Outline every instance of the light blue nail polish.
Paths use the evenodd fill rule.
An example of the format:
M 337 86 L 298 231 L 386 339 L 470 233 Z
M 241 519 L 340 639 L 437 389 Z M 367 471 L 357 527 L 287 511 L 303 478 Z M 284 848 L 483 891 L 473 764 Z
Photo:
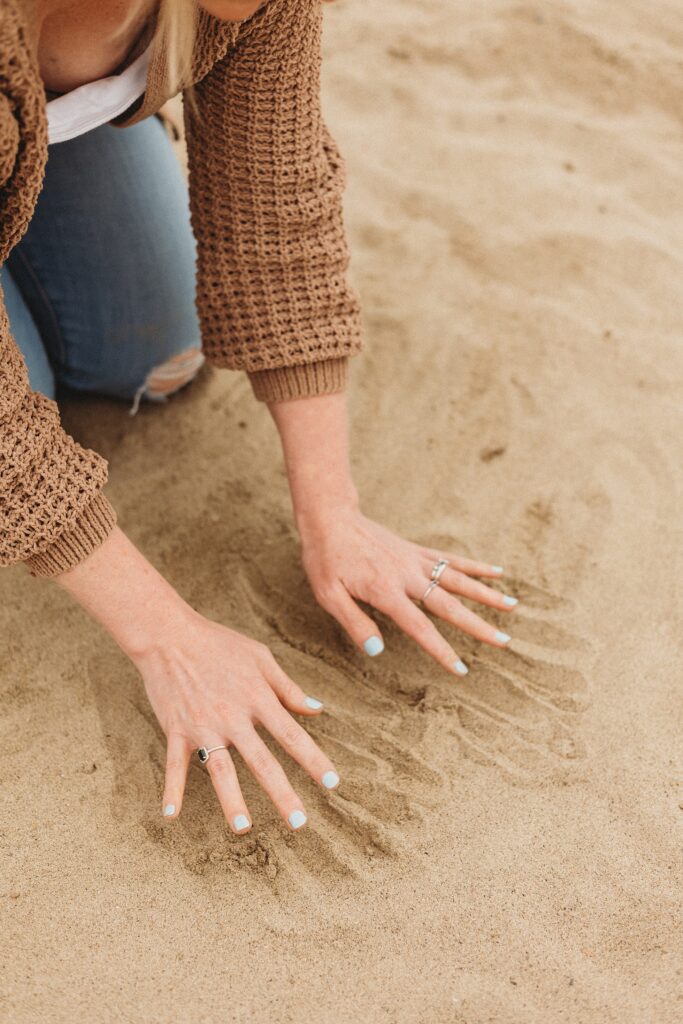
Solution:
M 371 656 L 376 656 L 384 650 L 384 644 L 382 640 L 379 636 L 373 635 L 364 642 L 364 648 L 367 654 Z
M 332 770 L 328 770 L 322 777 L 322 785 L 328 789 L 333 789 L 338 786 L 340 779 L 336 772 Z
M 312 697 L 306 697 L 304 702 L 307 707 L 314 710 L 318 710 L 323 707 L 323 702 L 320 701 Z
M 233 824 L 235 831 L 239 832 L 244 830 L 250 827 L 250 822 L 246 815 L 242 814 L 238 814 L 233 820 Z
M 454 667 L 456 672 L 462 675 L 468 674 L 468 669 L 466 665 L 459 659 L 455 662 Z
M 517 598 L 510 596 L 505 596 L 503 599 L 503 603 L 508 606 L 511 607 L 515 606 L 518 602 Z
M 497 573 L 501 574 L 505 571 L 504 570 L 502 566 L 491 566 L 492 570 Z
M 501 643 L 508 643 L 511 638 L 507 633 L 501 631 L 497 631 L 495 635 L 496 640 Z
M 175 805 L 169 804 L 164 807 L 163 814 L 165 816 L 172 816 L 175 812 Z
M 307 819 L 305 813 L 299 810 L 292 811 L 287 819 L 291 827 L 296 830 L 302 827 L 306 823 Z

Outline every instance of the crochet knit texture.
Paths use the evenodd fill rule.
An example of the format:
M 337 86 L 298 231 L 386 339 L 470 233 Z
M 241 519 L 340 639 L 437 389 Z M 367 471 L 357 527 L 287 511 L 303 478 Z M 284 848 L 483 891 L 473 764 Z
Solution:
M 197 245 L 197 304 L 205 356 L 212 365 L 246 371 L 257 399 L 275 401 L 339 391 L 345 387 L 348 358 L 363 348 L 358 300 L 345 279 L 349 259 L 342 219 L 344 163 L 322 117 L 320 103 L 321 0 L 269 0 L 250 19 L 238 24 L 218 21 L 200 8 L 191 80 L 194 103 L 184 103 L 188 156 L 191 218 Z M 25 363 L 14 341 L 0 293 L 0 565 L 24 560 L 33 575 L 52 576 L 81 562 L 108 536 L 117 519 L 102 489 L 108 477 L 105 458 L 81 446 L 61 428 L 57 404 L 30 389 Z M 26 231 L 42 185 L 48 152 L 45 95 L 36 59 L 35 46 L 20 0 L 0 0 L 0 264 Z M 125 127 L 155 113 L 177 90 L 168 79 L 163 38 L 154 40 L 145 96 L 112 123 Z

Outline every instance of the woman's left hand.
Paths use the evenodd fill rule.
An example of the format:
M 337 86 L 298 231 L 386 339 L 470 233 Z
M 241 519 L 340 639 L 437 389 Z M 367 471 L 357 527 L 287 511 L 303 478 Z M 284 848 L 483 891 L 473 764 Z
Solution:
M 344 392 L 271 403 L 269 407 L 281 436 L 305 571 L 319 603 L 345 628 L 355 643 L 372 656 L 380 653 L 384 646 L 378 625 L 355 603 L 358 598 L 386 614 L 449 671 L 463 676 L 468 670 L 455 651 L 416 602 L 420 602 L 431 579 L 432 570 L 441 557 L 450 562 L 425 601 L 425 609 L 476 638 L 502 648 L 511 639 L 462 604 L 463 597 L 502 611 L 508 611 L 518 602 L 472 577 L 500 577 L 502 569 L 486 562 L 474 561 L 452 552 L 439 551 L 406 540 L 363 515 L 349 469 L 347 408 Z
M 359 599 L 383 612 L 449 671 L 463 676 L 468 670 L 449 642 L 445 639 L 425 612 L 417 606 L 430 582 L 432 570 L 441 557 L 450 562 L 425 601 L 425 608 L 431 613 L 478 639 L 503 648 L 511 639 L 465 606 L 460 598 L 467 598 L 501 611 L 508 611 L 518 602 L 473 577 L 500 577 L 502 569 L 485 562 L 474 561 L 456 553 L 437 550 L 406 540 L 365 516 L 356 508 L 341 510 L 337 507 L 328 515 L 298 522 L 304 568 L 316 597 L 322 607 L 335 617 L 357 645 L 371 655 L 379 654 L 384 646 L 379 627 L 355 602 Z

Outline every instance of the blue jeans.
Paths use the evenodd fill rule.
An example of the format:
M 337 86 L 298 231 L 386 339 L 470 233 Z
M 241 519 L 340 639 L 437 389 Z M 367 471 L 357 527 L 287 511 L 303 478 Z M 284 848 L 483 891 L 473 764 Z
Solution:
M 202 360 L 199 323 L 195 306 L 195 243 L 190 224 L 187 187 L 163 123 L 155 116 L 124 129 L 104 125 L 78 137 L 49 147 L 44 185 L 27 231 L 0 270 L 0 282 L 13 335 L 26 361 L 32 388 L 54 399 L 57 385 L 133 401 L 135 412 L 140 397 L 164 399 L 163 388 L 153 393 L 147 377 L 170 360 L 196 372 Z

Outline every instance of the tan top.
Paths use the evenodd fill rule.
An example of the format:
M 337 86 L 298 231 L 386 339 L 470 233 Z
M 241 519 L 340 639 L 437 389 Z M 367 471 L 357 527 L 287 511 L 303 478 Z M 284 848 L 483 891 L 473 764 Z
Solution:
M 192 74 L 197 110 L 184 104 L 192 223 L 197 243 L 197 302 L 204 354 L 211 365 L 247 371 L 257 400 L 281 400 L 344 390 L 349 356 L 362 350 L 359 304 L 345 277 L 349 257 L 342 223 L 343 161 L 320 113 L 320 53 L 322 10 L 320 0 L 268 0 L 253 16 L 240 24 L 219 21 L 200 8 Z M 33 575 L 51 576 L 78 564 L 106 538 L 116 522 L 116 514 L 101 490 L 107 479 L 107 461 L 93 450 L 84 449 L 61 428 L 57 404 L 30 390 L 25 363 L 12 337 L 0 291 L 0 566 L 24 560 Z M 32 38 L 20 0 L 0 0 L 0 264 L 25 232 L 42 185 L 47 154 L 46 99 Z M 168 82 L 163 40 L 154 39 L 145 95 L 112 124 L 127 126 L 155 113 L 174 92 Z

